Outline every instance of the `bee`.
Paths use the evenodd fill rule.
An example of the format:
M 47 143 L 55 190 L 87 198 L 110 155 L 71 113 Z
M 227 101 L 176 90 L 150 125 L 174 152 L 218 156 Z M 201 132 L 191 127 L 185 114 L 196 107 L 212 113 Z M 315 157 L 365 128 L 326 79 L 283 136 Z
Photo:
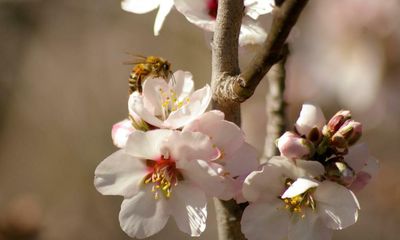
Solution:
M 145 80 L 149 77 L 160 77 L 166 80 L 172 76 L 171 66 L 169 62 L 161 57 L 151 56 L 146 57 L 142 56 L 135 56 L 139 60 L 134 62 L 130 62 L 127 64 L 135 64 L 130 74 L 128 84 L 129 82 L 129 93 L 137 91 L 140 93 L 142 92 L 142 87 Z

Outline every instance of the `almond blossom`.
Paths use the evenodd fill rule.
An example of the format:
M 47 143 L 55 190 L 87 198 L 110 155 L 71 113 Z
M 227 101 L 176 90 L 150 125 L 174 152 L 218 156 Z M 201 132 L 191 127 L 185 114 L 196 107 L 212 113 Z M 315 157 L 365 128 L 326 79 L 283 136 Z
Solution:
M 135 129 L 132 125 L 132 123 L 129 119 L 125 119 L 113 125 L 111 133 L 113 142 L 115 146 L 116 146 L 120 148 L 126 147 L 125 146 L 129 136 Z
M 135 131 L 130 135 L 125 148 L 113 153 L 96 167 L 94 184 L 98 191 L 105 195 L 120 195 L 124 197 L 119 216 L 121 227 L 129 236 L 137 238 L 146 238 L 160 231 L 165 225 L 170 215 L 174 218 L 180 230 L 192 236 L 199 236 L 205 229 L 207 216 L 206 203 L 206 196 L 218 196 L 226 187 L 226 181 L 220 173 L 223 172 L 221 165 L 211 162 L 220 155 L 207 136 L 198 132 L 185 132 L 163 129 L 159 129 L 145 132 Z
M 147 13 L 156 9 L 157 8 L 159 8 L 155 21 L 154 28 L 154 36 L 158 36 L 163 24 L 166 17 L 174 6 L 174 0 L 123 0 L 121 3 L 121 8 L 126 11 L 138 14 L 142 14 Z
M 324 174 L 324 168 L 320 163 L 313 161 L 298 160 L 294 161 L 283 157 L 274 157 L 259 171 L 255 171 L 247 177 L 243 186 L 243 196 L 249 201 L 249 205 L 244 211 L 241 222 L 243 232 L 247 239 L 252 240 L 274 239 L 279 240 L 286 238 L 290 240 L 331 239 L 332 230 L 343 229 L 355 223 L 358 217 L 359 204 L 353 193 L 344 187 L 334 182 L 326 181 L 321 182 L 314 178 Z
M 128 104 L 130 114 L 137 116 L 151 126 L 157 128 L 179 129 L 197 118 L 204 113 L 208 106 L 211 99 L 211 90 L 208 84 L 199 90 L 193 91 L 194 84 L 191 73 L 182 71 L 178 71 L 173 74 L 171 80 L 167 83 L 163 78 L 150 78 L 145 81 L 143 85 L 143 90 L 142 94 L 131 94 Z
M 243 46 L 249 44 L 259 44 L 265 41 L 267 35 L 264 29 L 255 21 L 262 15 L 269 13 L 273 10 L 274 1 L 270 0 L 245 0 L 244 2 L 245 10 L 244 8 L 245 15 L 242 21 L 242 25 L 240 30 L 239 41 L 240 45 Z M 188 21 L 205 30 L 213 32 L 215 27 L 218 7 L 218 0 L 175 0 L 175 8 L 184 15 Z

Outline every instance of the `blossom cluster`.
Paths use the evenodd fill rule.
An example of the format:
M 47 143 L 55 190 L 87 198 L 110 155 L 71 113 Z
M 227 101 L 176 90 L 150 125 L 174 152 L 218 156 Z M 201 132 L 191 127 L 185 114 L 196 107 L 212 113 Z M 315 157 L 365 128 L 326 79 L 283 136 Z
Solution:
M 361 123 L 352 120 L 350 111 L 344 110 L 338 112 L 327 123 L 323 114 L 319 107 L 309 104 L 304 104 L 293 130 L 283 134 L 276 142 L 282 156 L 272 157 L 259 171 L 253 172 L 247 177 L 243 186 L 243 197 L 250 202 L 243 214 L 242 221 L 242 231 L 249 240 L 268 239 L 331 239 L 333 230 L 339 230 L 354 224 L 357 220 L 360 207 L 354 192 L 361 190 L 369 181 L 378 168 L 377 161 L 369 155 L 365 144 L 356 144 L 361 135 L 362 129 Z
M 211 99 L 211 90 L 208 85 L 195 91 L 191 73 L 183 71 L 176 71 L 168 82 L 162 78 L 148 77 L 143 84 L 143 90 L 134 92 L 130 95 L 128 103 L 129 118 L 115 124 L 112 129 L 112 137 L 115 145 L 121 149 L 107 158 L 96 167 L 94 184 L 98 191 L 105 195 L 120 195 L 124 197 L 119 217 L 121 227 L 129 236 L 137 238 L 146 238 L 160 231 L 165 225 L 171 215 L 180 230 L 192 236 L 198 236 L 205 230 L 207 214 L 207 197 L 216 197 L 224 200 L 241 199 L 241 187 L 246 176 L 258 167 L 256 150 L 245 141 L 244 134 L 238 126 L 231 122 L 224 120 L 224 114 L 218 110 L 206 111 Z
M 189 22 L 209 32 L 213 32 L 215 28 L 218 6 L 218 0 L 123 0 L 121 3 L 121 7 L 126 11 L 138 14 L 148 13 L 158 8 L 158 12 L 155 20 L 154 29 L 154 35 L 158 35 L 167 16 L 174 7 L 181 13 L 182 13 Z M 275 2 L 274 0 L 244 0 L 244 12 L 240 31 L 239 42 L 241 46 L 258 44 L 262 43 L 266 39 L 267 33 L 257 20 L 260 16 L 272 12 Z

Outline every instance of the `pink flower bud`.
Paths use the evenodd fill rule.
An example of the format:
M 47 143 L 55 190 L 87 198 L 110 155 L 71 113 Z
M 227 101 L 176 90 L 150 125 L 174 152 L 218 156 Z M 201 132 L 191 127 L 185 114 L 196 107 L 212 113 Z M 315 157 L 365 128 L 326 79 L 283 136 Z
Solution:
M 310 157 L 314 152 L 314 147 L 312 143 L 308 140 L 297 135 L 291 132 L 285 132 L 278 140 L 277 145 L 279 150 L 281 154 L 281 156 L 284 156 L 288 158 L 297 159 L 301 158 L 299 159 Z
M 332 138 L 344 138 L 347 142 L 348 145 L 352 145 L 357 142 L 357 140 L 361 137 L 362 133 L 362 124 L 353 120 L 347 120 L 347 121 L 343 123 L 343 124 L 334 135 Z
M 128 139 L 129 135 L 134 131 L 135 131 L 134 127 L 133 127 L 131 122 L 129 119 L 125 119 L 125 120 L 119 122 L 113 125 L 111 135 L 112 133 L 112 137 L 114 145 L 120 148 L 124 148 Z
M 332 134 L 334 134 L 347 120 L 351 119 L 351 112 L 347 110 L 341 110 L 335 114 L 329 121 L 327 125 L 328 131 Z

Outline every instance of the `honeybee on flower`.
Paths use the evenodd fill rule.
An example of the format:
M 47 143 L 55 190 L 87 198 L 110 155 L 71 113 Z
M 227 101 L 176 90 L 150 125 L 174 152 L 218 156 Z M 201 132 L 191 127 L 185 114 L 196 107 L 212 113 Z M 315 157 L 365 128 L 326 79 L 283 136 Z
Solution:
M 128 62 L 128 64 L 135 64 L 130 74 L 128 84 L 129 82 L 129 92 L 132 93 L 136 91 L 140 93 L 142 92 L 142 86 L 145 80 L 150 77 L 158 78 L 162 78 L 167 80 L 171 77 L 172 73 L 171 68 L 171 64 L 166 60 L 160 57 L 154 56 L 150 56 L 146 57 L 142 56 L 137 56 L 138 60 L 133 62 Z

